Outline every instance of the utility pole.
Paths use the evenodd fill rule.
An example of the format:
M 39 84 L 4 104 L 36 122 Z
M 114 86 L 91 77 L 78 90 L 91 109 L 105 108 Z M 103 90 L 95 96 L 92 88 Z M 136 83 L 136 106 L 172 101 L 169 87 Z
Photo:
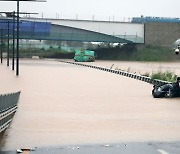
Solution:
M 9 21 L 7 22 L 8 26 L 6 27 L 8 27 L 7 32 L 8 30 L 8 34 L 7 47 L 7 66 L 9 66 Z
M 19 76 L 19 0 L 17 0 L 17 41 L 16 54 L 16 76 Z
M 3 29 L 1 27 L 1 65 L 3 62 L 3 54 L 2 56 L 3 50 Z
M 43 0 L 0 0 L 1 1 L 17 1 L 17 45 L 16 50 L 17 48 L 16 53 L 16 76 L 19 76 L 19 1 L 27 1 L 42 2 L 47 2 Z
M 12 57 L 12 70 L 14 70 L 14 65 L 15 51 L 15 10 L 13 13 L 13 44 Z

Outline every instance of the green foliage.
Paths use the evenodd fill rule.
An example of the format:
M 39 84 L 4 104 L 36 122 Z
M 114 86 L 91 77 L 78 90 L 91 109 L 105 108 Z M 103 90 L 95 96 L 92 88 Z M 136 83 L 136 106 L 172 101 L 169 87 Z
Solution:
M 102 60 L 116 60 L 135 61 L 175 61 L 180 60 L 180 56 L 175 55 L 172 49 L 158 46 L 148 45 L 147 45 L 125 44 L 120 46 L 113 47 L 107 45 L 109 44 L 103 44 L 107 46 L 100 46 L 97 48 L 95 50 L 93 45 L 89 43 L 88 46 L 89 46 L 89 50 L 94 50 L 97 56 L 96 60 L 97 59 Z M 42 47 L 41 49 L 33 47 L 24 49 L 21 49 L 21 53 L 25 53 L 24 55 L 28 55 L 28 57 L 31 57 L 31 55 L 37 55 L 39 54 L 39 52 L 42 57 L 47 57 L 47 59 L 49 55 L 51 58 L 53 54 L 53 58 L 54 56 L 61 57 L 60 54 L 66 55 L 63 53 L 65 49 L 61 47 L 61 42 L 59 41 L 60 42 L 47 41 L 50 45 L 51 46 L 47 49 Z M 82 45 L 81 42 L 69 42 L 68 41 L 69 45 L 78 46 Z M 75 48 L 73 48 L 67 51 L 75 52 Z M 53 43 L 58 44 L 60 44 L 58 46 L 54 46 Z M 21 54 L 22 56 L 23 57 L 23 54 Z M 69 56 L 72 57 L 72 56 L 73 55 Z
M 93 49 L 97 55 L 97 59 L 106 60 L 127 60 L 127 61 L 131 60 L 135 60 L 133 56 L 132 58 L 134 52 L 136 51 L 136 45 L 134 44 L 127 44 L 129 45 L 125 45 L 121 47 L 103 47 L 105 46 L 101 47 L 101 45 L 99 48 L 95 49 Z
M 152 73 L 151 78 L 153 79 L 157 79 L 165 81 L 174 82 L 176 81 L 177 75 L 173 72 L 168 70 L 164 72 L 160 70 L 158 72 L 154 73 Z
M 174 54 L 172 50 L 173 49 L 158 46 L 148 45 L 142 45 L 128 44 L 120 47 L 101 47 L 95 50 L 98 56 L 98 59 L 111 60 L 120 60 L 139 61 L 168 61 L 177 60 L 178 58 L 179 57 L 174 58 Z
M 66 41 L 66 44 L 70 47 L 83 47 L 84 45 L 84 43 L 79 41 Z
M 165 48 L 157 46 L 147 45 L 148 46 L 144 46 L 140 48 L 138 48 L 138 49 L 134 56 L 135 56 L 137 61 L 170 61 L 172 57 L 173 53 L 171 49 L 167 48 Z

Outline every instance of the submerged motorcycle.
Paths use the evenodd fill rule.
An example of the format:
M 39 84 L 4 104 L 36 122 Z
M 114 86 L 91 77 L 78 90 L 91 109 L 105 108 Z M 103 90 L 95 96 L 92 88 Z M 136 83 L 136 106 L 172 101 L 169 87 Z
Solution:
M 152 94 L 154 98 L 160 98 L 164 97 L 169 98 L 176 97 L 180 97 L 180 88 L 178 88 L 172 83 L 167 83 L 169 84 L 158 85 L 154 85 L 153 87 Z

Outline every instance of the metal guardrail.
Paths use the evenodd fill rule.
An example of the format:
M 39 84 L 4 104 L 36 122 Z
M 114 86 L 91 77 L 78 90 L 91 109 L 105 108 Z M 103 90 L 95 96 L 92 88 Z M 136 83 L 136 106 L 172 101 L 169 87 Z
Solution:
M 7 94 L 1 94 L 0 97 L 0 133 L 6 129 L 9 125 L 12 120 L 13 116 L 17 109 L 17 105 L 19 98 L 20 94 L 20 90 L 19 92 Z
M 145 76 L 132 73 L 122 70 L 119 69 L 117 70 L 109 68 L 102 67 L 98 66 L 91 65 L 75 62 L 71 62 L 60 60 L 60 62 L 71 64 L 82 66 L 96 69 L 112 73 L 128 77 L 143 81 L 148 83 L 156 85 L 161 84 L 172 83 L 170 82 L 156 79 L 152 79 L 149 77 Z

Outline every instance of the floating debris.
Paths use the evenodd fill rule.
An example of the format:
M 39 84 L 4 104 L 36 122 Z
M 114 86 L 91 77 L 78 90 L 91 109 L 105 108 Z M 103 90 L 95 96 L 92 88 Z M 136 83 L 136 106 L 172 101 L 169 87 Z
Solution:
M 19 153 L 23 153 L 23 151 L 34 151 L 38 148 L 36 147 L 32 148 L 27 148 L 17 149 L 16 152 Z
M 106 144 L 108 145 L 104 145 L 104 147 L 110 147 L 110 145 Z
M 22 153 L 23 151 L 21 149 L 17 149 L 16 152 L 18 153 Z
M 31 151 L 31 149 L 29 148 L 23 148 L 20 150 L 25 151 Z

